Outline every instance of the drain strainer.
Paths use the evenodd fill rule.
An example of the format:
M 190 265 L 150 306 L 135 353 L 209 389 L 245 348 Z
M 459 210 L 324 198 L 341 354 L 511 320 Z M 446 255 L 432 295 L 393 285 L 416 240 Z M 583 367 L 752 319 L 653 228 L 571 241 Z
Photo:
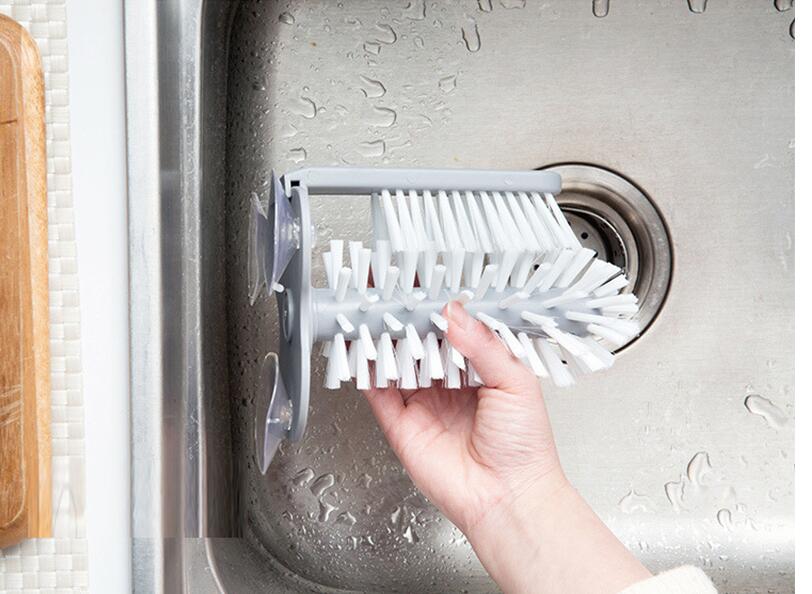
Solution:
M 562 179 L 562 192 L 556 198 L 583 245 L 597 252 L 597 257 L 615 264 L 623 270 L 630 281 L 627 290 L 638 296 L 640 309 L 637 316 L 643 333 L 658 313 L 667 295 L 672 270 L 672 254 L 667 229 L 659 212 L 645 193 L 628 180 L 613 172 L 597 166 L 581 164 L 560 164 L 542 168 L 560 174 Z

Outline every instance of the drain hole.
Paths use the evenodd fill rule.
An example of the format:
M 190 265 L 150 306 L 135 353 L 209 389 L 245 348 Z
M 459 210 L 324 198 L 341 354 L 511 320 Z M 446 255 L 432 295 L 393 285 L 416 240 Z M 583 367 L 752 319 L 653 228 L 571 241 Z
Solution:
M 598 257 L 615 265 L 623 270 L 630 282 L 628 290 L 638 295 L 640 308 L 637 318 L 644 332 L 659 312 L 667 295 L 672 269 L 672 253 L 666 227 L 657 209 L 645 193 L 628 180 L 614 172 L 596 166 L 580 164 L 562 164 L 541 168 L 559 173 L 562 178 L 562 191 L 557 200 L 576 234 L 581 237 L 583 245 L 595 251 Z

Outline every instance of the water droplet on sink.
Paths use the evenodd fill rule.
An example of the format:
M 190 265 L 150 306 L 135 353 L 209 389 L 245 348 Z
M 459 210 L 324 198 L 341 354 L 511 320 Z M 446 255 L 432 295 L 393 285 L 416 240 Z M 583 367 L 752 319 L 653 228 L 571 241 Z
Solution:
M 478 52 L 481 48 L 481 39 L 477 23 L 472 19 L 469 18 L 469 23 L 461 27 L 462 39 L 467 50 L 472 53 Z
M 362 82 L 361 90 L 366 98 L 376 98 L 383 97 L 386 93 L 386 89 L 382 82 L 360 74 L 360 78 Z
M 733 530 L 733 525 L 732 512 L 726 508 L 721 508 L 717 513 L 716 517 L 717 521 L 721 527 L 727 530 Z
M 526 0 L 500 0 L 500 3 L 503 8 L 510 9 L 520 9 L 526 7 Z
M 339 514 L 336 518 L 336 524 L 343 524 L 351 527 L 355 525 L 357 521 L 356 517 L 350 512 L 346 511 Z
M 290 150 L 288 154 L 290 159 L 295 163 L 300 163 L 307 158 L 307 152 L 305 148 L 301 147 L 297 147 Z
M 776 9 L 780 12 L 786 11 L 792 8 L 794 4 L 794 0 L 774 0 L 774 5 Z
M 384 155 L 386 149 L 384 140 L 377 140 L 373 141 L 369 141 L 361 142 L 359 146 L 359 151 L 363 156 L 371 158 L 376 157 L 380 157 Z
M 311 468 L 307 467 L 298 472 L 292 479 L 293 484 L 300 487 L 305 485 L 311 481 L 315 477 L 315 472 Z
M 295 18 L 290 12 L 284 12 L 279 15 L 278 21 L 282 23 L 289 25 L 293 25 L 295 22 Z
M 316 117 L 318 110 L 315 101 L 305 96 L 300 96 L 292 101 L 289 105 L 289 109 L 291 113 L 295 114 L 307 119 L 312 119 Z
M 450 75 L 444 77 L 440 79 L 438 85 L 441 90 L 445 93 L 449 93 L 453 91 L 456 87 L 457 79 L 456 75 Z
M 793 18 L 793 22 L 792 20 L 789 31 L 792 39 L 795 39 L 795 32 L 794 28 L 795 24 L 795 20 Z
M 372 477 L 369 474 L 365 473 L 358 477 L 357 484 L 368 490 L 372 481 Z
M 592 0 L 592 12 L 595 17 L 602 18 L 608 15 L 609 11 L 610 4 L 610 0 Z
M 364 50 L 368 53 L 375 55 L 379 55 L 381 50 L 381 45 L 376 42 L 365 42 L 363 45 Z
M 619 506 L 622 513 L 626 514 L 643 513 L 647 513 L 651 511 L 651 504 L 653 503 L 649 497 L 640 494 L 633 490 L 630 490 L 619 502 Z
M 390 521 L 393 525 L 397 525 L 398 522 L 402 512 L 402 510 L 400 506 L 398 506 L 395 510 L 390 513 Z
M 283 124 L 283 126 L 279 134 L 279 138 L 291 138 L 297 135 L 299 131 L 294 125 L 290 123 Z
M 329 518 L 333 511 L 335 511 L 337 508 L 328 502 L 321 500 L 319 502 L 319 510 L 318 521 L 322 522 L 326 522 Z
M 756 394 L 751 394 L 746 397 L 744 401 L 745 406 L 749 412 L 763 418 L 768 425 L 774 429 L 778 429 L 787 425 L 789 420 L 788 416 L 769 399 Z
M 478 4 L 480 11 L 485 12 L 491 12 L 493 9 L 492 0 L 478 0 Z
M 664 486 L 666 495 L 674 510 L 679 511 L 683 508 L 684 494 L 684 483 L 682 480 L 676 481 L 667 482 Z
M 392 108 L 378 107 L 373 107 L 370 113 L 366 115 L 365 120 L 368 125 L 376 127 L 382 127 L 387 128 L 393 126 L 396 122 L 397 118 L 397 114 Z
M 415 36 L 413 40 L 415 47 L 422 49 L 425 45 L 424 39 L 423 38 L 419 36 Z
M 406 528 L 403 534 L 404 539 L 411 544 L 419 541 L 419 539 L 416 532 L 410 523 Z
M 311 486 L 311 492 L 317 497 L 321 497 L 326 490 L 335 485 L 335 479 L 334 474 L 328 473 L 323 475 L 322 475 L 315 480 Z
M 708 0 L 688 0 L 689 8 L 691 12 L 699 14 L 704 13 L 707 7 Z
M 426 16 L 426 0 L 412 0 L 406 6 L 403 13 L 406 18 L 413 20 L 423 20 Z
M 375 38 L 375 41 L 382 44 L 390 45 L 395 43 L 398 38 L 396 33 L 390 25 L 386 24 L 377 24 L 376 27 L 378 33 Z
M 702 486 L 706 483 L 706 479 L 711 472 L 711 465 L 709 460 L 709 456 L 707 452 L 702 451 L 694 455 L 688 464 L 687 469 L 687 477 L 689 481 L 698 486 Z

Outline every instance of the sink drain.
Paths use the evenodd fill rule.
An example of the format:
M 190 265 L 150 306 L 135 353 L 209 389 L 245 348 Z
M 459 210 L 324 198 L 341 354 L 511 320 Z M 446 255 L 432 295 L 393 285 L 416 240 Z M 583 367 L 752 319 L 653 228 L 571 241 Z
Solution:
M 658 313 L 667 295 L 672 270 L 672 252 L 667 230 L 661 215 L 646 194 L 628 180 L 611 171 L 596 166 L 581 164 L 561 164 L 542 168 L 560 174 L 562 179 L 562 192 L 556 199 L 583 245 L 596 251 L 597 257 L 612 263 L 623 270 L 630 282 L 626 290 L 638 296 L 640 309 L 637 316 L 643 333 Z

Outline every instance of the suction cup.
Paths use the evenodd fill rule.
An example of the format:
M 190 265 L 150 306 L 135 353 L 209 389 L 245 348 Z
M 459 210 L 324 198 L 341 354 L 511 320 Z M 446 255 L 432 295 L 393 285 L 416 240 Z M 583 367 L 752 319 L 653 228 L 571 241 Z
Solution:
M 287 435 L 290 428 L 292 415 L 292 406 L 280 373 L 278 357 L 275 353 L 269 353 L 265 358 L 261 367 L 258 388 L 259 393 L 255 402 L 255 442 L 257 463 L 261 473 L 265 474 L 280 444 Z
M 270 193 L 267 201 L 263 201 L 257 194 L 252 193 L 249 217 L 249 296 L 251 304 L 255 302 L 263 286 L 269 291 L 281 292 L 284 287 L 279 283 L 300 242 L 300 223 L 293 213 L 290 202 L 278 177 L 272 173 Z

